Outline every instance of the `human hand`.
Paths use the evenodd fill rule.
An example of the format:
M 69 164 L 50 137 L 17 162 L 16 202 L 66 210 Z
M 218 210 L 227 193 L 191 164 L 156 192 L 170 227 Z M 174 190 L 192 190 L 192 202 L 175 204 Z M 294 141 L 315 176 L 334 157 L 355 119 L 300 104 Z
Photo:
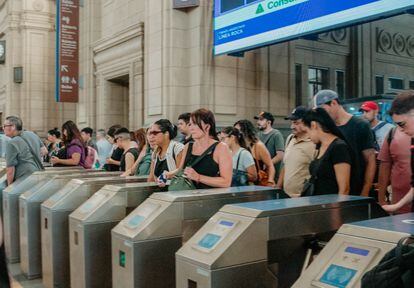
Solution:
M 397 209 L 398 211 L 398 206 L 395 204 L 391 204 L 393 205 L 383 205 L 382 207 L 386 212 L 391 213 L 396 211 Z
M 58 157 L 54 156 L 52 156 L 50 160 L 50 161 L 53 165 L 58 164 L 60 163 L 60 159 Z
M 193 168 L 189 167 L 186 167 L 184 171 L 184 175 L 191 180 L 198 182 L 199 182 L 200 178 L 200 174 L 196 172 Z

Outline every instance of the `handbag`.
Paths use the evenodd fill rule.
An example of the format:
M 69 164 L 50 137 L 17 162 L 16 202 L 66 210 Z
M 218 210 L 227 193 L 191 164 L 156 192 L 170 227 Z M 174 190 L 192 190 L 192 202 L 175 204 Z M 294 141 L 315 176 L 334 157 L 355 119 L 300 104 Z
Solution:
M 241 148 L 241 150 L 238 156 L 236 167 L 233 171 L 232 182 L 231 186 L 233 187 L 242 186 L 246 186 L 248 183 L 248 179 L 247 172 L 238 169 L 239 165 L 239 162 L 241 155 L 245 149 L 243 148 Z
M 171 180 L 170 184 L 168 188 L 168 191 L 175 191 L 194 190 L 197 188 L 196 187 L 191 179 L 187 178 L 184 174 L 184 169 L 180 169 L 177 173 Z M 218 143 L 219 142 L 217 142 L 212 145 L 199 157 L 192 163 L 189 163 L 192 165 L 188 165 L 185 167 L 189 167 L 194 166 L 199 163 L 202 159 L 212 151 L 214 150 Z M 185 160 L 185 163 L 187 163 L 192 151 L 193 142 L 190 142 L 189 145 Z
M 303 197 L 314 196 L 315 194 L 315 185 L 317 178 L 318 180 L 317 174 L 319 170 L 322 160 L 323 159 L 320 159 L 315 168 L 315 176 L 312 175 L 309 179 L 305 179 L 303 188 L 300 196 Z M 319 154 L 319 149 L 314 159 L 314 161 L 316 160 Z
M 255 157 L 255 164 L 257 171 L 257 179 L 256 184 L 260 186 L 272 186 L 271 183 L 267 182 L 269 181 L 269 176 L 267 172 L 261 168 L 259 164 L 257 159 Z M 255 145 L 254 148 L 255 150 Z
M 45 170 L 45 169 L 39 157 L 33 150 L 33 149 L 28 141 L 23 136 L 19 135 L 19 136 L 27 145 L 33 157 L 35 162 L 39 169 L 40 170 Z M 40 156 L 40 153 L 39 154 Z
M 414 287 L 414 246 L 412 245 L 406 244 L 407 240 L 414 240 L 413 236 L 400 239 L 396 247 L 388 252 L 374 268 L 364 274 L 361 280 L 361 288 L 387 288 L 391 287 L 398 288 L 410 288 Z

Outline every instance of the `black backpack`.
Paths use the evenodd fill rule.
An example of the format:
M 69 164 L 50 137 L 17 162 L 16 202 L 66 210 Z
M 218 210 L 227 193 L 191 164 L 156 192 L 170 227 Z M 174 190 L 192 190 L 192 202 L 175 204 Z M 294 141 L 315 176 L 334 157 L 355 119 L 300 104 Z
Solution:
M 388 252 L 374 268 L 364 274 L 361 281 L 361 288 L 410 288 L 414 287 L 414 246 L 412 245 L 405 244 L 407 240 L 414 240 L 412 237 L 405 237 L 400 240 L 395 248 Z

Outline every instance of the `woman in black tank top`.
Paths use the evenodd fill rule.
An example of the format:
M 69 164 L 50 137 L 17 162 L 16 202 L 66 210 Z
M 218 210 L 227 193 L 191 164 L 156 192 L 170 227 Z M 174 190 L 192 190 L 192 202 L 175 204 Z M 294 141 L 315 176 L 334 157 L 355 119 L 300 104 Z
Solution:
M 193 181 L 197 189 L 230 187 L 232 178 L 232 158 L 231 153 L 227 145 L 217 141 L 214 113 L 206 109 L 200 109 L 193 112 L 190 119 L 190 130 L 194 143 L 188 143 L 185 148 L 183 160 L 181 162 L 180 168 L 184 168 L 184 173 L 189 179 Z M 204 154 L 208 149 L 208 153 L 196 165 L 191 166 L 193 162 Z

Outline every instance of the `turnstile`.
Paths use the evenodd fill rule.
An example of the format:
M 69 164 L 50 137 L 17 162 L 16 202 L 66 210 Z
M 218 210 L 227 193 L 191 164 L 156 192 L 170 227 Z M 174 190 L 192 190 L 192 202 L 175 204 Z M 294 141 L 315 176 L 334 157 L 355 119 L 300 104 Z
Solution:
M 174 287 L 175 279 L 175 252 L 215 213 L 225 204 L 289 197 L 283 192 L 277 192 L 274 188 L 254 186 L 237 187 L 213 189 L 160 193 L 155 193 L 136 209 L 112 230 L 112 259 L 113 287 L 149 287 L 153 288 Z
M 41 206 L 42 267 L 43 284 L 46 288 L 51 287 L 70 287 L 70 271 L 69 248 L 69 215 L 96 192 L 106 185 L 113 184 L 144 182 L 148 179 L 145 175 L 137 177 L 121 177 L 85 179 L 73 179 L 56 193 L 44 202 Z
M 34 189 L 35 190 L 39 188 L 54 175 L 65 174 L 72 172 L 78 172 L 85 169 L 78 167 L 70 167 L 73 169 L 63 169 L 64 167 L 56 169 L 50 168 L 45 171 L 40 171 L 36 172 L 24 179 L 16 181 L 3 190 L 3 200 L 2 204 L 3 206 L 4 242 L 7 258 L 9 263 L 16 263 L 20 261 L 20 249 L 19 226 L 19 196 L 23 193 L 30 189 Z
M 111 229 L 123 219 L 153 193 L 163 191 L 156 183 L 152 182 L 136 183 L 113 185 L 106 185 L 85 202 L 69 216 L 70 256 L 71 286 L 79 288 L 90 287 L 112 287 L 111 252 Z
M 330 239 L 335 231 L 344 223 L 379 217 L 387 215 L 372 198 L 353 196 L 326 195 L 309 197 L 227 205 L 218 212 L 176 253 L 177 281 L 177 287 L 184 288 L 242 288 L 273 288 L 290 287 L 299 276 L 310 244 L 321 240 Z
M 4 174 L 0 177 L 0 216 L 3 220 L 3 204 L 2 206 L 3 200 L 3 191 L 7 186 L 7 176 L 8 175 Z
M 403 237 L 414 236 L 414 213 L 408 213 L 399 215 L 348 224 L 343 225 L 331 240 L 320 253 L 314 261 L 296 282 L 293 286 L 295 288 L 307 288 L 311 287 L 328 288 L 336 287 L 349 288 L 361 288 L 361 279 L 364 274 L 378 264 L 385 254 L 397 245 L 398 241 Z
M 119 176 L 121 172 L 92 171 L 89 173 L 82 172 L 66 173 L 63 175 L 56 175 L 49 178 L 42 186 L 37 189 L 29 189 L 20 196 L 19 201 L 20 251 L 21 268 L 24 275 L 26 275 L 30 280 L 41 276 L 41 248 L 40 225 L 40 205 L 65 185 L 72 179 L 106 177 L 110 177 Z

